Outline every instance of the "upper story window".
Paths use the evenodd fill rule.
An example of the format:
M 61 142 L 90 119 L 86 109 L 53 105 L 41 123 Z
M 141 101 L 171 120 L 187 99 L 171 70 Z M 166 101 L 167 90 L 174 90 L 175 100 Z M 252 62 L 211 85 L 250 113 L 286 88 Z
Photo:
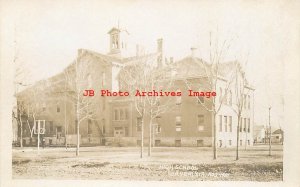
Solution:
M 248 103 L 248 109 L 250 109 L 250 95 L 248 95 L 248 101 L 247 99 Z
M 119 111 L 120 110 L 116 109 L 114 111 L 114 120 L 119 120 L 120 119 L 119 116 Z
M 114 109 L 114 119 L 115 121 L 122 120 L 127 120 L 129 116 L 128 111 L 128 109 L 126 108 L 116 108 L 118 109 Z
M 160 133 L 161 131 L 161 126 L 157 124 L 155 124 L 155 131 L 156 133 Z
M 229 128 L 229 132 L 232 132 L 232 116 L 229 116 L 229 120 L 228 124 Z
M 248 125 L 247 132 L 250 133 L 250 119 L 248 119 Z
M 112 34 L 112 46 L 114 49 L 119 48 L 119 40 L 118 42 L 119 37 L 118 34 L 114 34 L 113 36 Z
M 175 121 L 176 127 L 176 131 L 179 132 L 181 131 L 181 125 L 182 127 L 181 120 L 181 116 L 176 116 Z
M 224 129 L 226 133 L 227 131 L 227 130 L 228 120 L 227 122 L 228 117 L 226 116 L 224 116 Z
M 57 113 L 61 112 L 60 111 L 60 107 L 61 106 L 57 105 Z

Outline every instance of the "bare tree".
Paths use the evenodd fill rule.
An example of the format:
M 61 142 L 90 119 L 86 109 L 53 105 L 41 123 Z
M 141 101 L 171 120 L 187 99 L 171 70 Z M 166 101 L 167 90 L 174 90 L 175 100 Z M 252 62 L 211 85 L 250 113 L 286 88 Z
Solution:
M 153 120 L 157 117 L 171 108 L 173 102 L 172 99 L 162 98 L 157 95 L 151 95 L 151 96 L 147 94 L 143 96 L 136 95 L 137 91 L 141 93 L 145 92 L 146 93 L 152 92 L 154 90 L 161 90 L 168 91 L 172 88 L 173 82 L 173 78 L 170 74 L 170 66 L 158 66 L 156 61 L 157 57 L 154 53 L 153 55 L 149 55 L 141 57 L 138 60 L 124 66 L 120 74 L 120 79 L 122 88 L 129 91 L 136 110 L 138 114 L 140 119 L 140 123 L 141 133 L 141 148 L 140 157 L 143 158 L 144 137 L 145 119 L 149 116 L 149 123 L 147 126 L 149 127 L 148 148 L 148 156 L 151 156 L 152 138 L 154 133 L 153 126 Z
M 235 107 L 232 107 L 233 111 L 236 113 L 238 121 L 237 126 L 236 135 L 236 160 L 240 159 L 239 158 L 239 150 L 240 132 L 242 128 L 242 114 L 246 107 L 248 106 L 247 101 L 250 102 L 249 98 L 248 100 L 247 98 L 247 94 L 248 96 L 250 89 L 247 87 L 249 86 L 244 72 L 241 63 L 237 62 L 235 63 L 234 72 L 234 100 L 233 98 Z M 245 119 L 244 121 L 244 125 L 246 133 L 246 138 L 245 145 L 246 147 L 247 137 L 247 131 L 248 131 L 246 127 L 247 122 Z M 248 129 L 249 127 L 250 123 L 248 122 Z M 245 66 L 247 63 L 246 61 Z
M 208 63 L 201 59 L 199 60 L 194 60 L 195 63 L 198 64 L 199 74 L 192 77 L 187 76 L 184 80 L 186 85 L 188 89 L 192 90 L 196 85 L 196 89 L 204 89 L 209 91 L 216 92 L 219 88 L 223 88 L 224 94 L 220 92 L 218 97 L 212 97 L 211 102 L 203 102 L 203 97 L 196 96 L 197 100 L 202 106 L 206 110 L 212 113 L 213 138 L 213 159 L 217 159 L 217 145 L 216 141 L 217 137 L 216 128 L 216 117 L 220 110 L 222 106 L 226 102 L 228 92 L 233 81 L 233 73 L 229 71 L 226 72 L 224 67 L 228 65 L 224 63 L 224 59 L 228 53 L 230 49 L 232 42 L 233 38 L 220 42 L 217 35 L 214 39 L 210 31 L 209 44 L 209 58 Z M 195 58 L 192 56 L 193 60 Z
M 162 114 L 170 110 L 175 107 L 174 101 L 173 97 L 168 97 L 152 96 L 146 95 L 146 110 L 148 114 L 150 119 L 149 122 L 149 133 L 148 152 L 148 156 L 152 155 L 151 154 L 151 149 L 153 142 L 152 138 L 155 133 L 153 127 L 153 121 Z M 169 66 L 153 68 L 147 79 L 148 85 L 148 87 L 146 87 L 145 91 L 150 91 L 150 92 L 154 90 L 159 91 L 173 91 L 173 89 L 174 77 L 170 74 L 172 66 L 172 64 L 167 65 Z
M 80 126 L 84 120 L 90 119 L 92 120 L 96 119 L 97 108 L 96 105 L 95 100 L 93 96 L 84 96 L 84 92 L 90 87 L 89 82 L 91 79 L 89 78 L 92 66 L 92 60 L 83 61 L 80 53 L 77 58 L 64 72 L 66 84 L 66 90 L 68 90 L 67 95 L 70 100 L 75 106 L 76 124 L 77 137 L 76 156 L 80 155 L 79 154 L 80 142 Z

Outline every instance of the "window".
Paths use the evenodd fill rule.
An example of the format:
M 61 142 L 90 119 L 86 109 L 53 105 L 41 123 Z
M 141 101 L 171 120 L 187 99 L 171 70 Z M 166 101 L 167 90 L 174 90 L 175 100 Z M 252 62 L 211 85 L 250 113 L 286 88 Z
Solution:
M 230 147 L 232 144 L 232 140 L 228 140 L 230 141 L 228 142 Z
M 219 147 L 222 147 L 222 140 L 219 140 Z
M 240 127 L 239 125 L 240 129 L 240 132 L 242 132 L 243 120 L 243 118 L 240 118 L 240 125 L 239 123 Z
M 248 145 L 250 145 L 250 140 L 247 140 Z
M 128 113 L 128 109 L 126 107 L 125 112 L 125 119 L 128 119 L 129 115 Z
M 181 140 L 175 140 L 175 147 L 180 147 L 181 145 Z
M 250 95 L 248 95 L 248 109 L 250 109 Z
M 224 120 L 225 132 L 227 132 L 227 116 L 224 116 Z
M 176 122 L 176 131 L 179 132 L 181 131 L 181 116 L 176 116 L 175 120 Z
M 57 111 L 59 114 L 60 110 L 60 107 L 58 105 L 57 107 Z
M 88 123 L 87 133 L 89 134 L 92 134 L 92 122 L 89 118 Z
M 124 129 L 126 138 L 129 134 L 128 131 L 129 133 L 128 128 L 129 127 L 125 127 Z
M 197 123 L 198 129 L 198 131 L 203 131 L 204 129 L 204 115 L 198 115 L 197 117 L 197 121 L 198 125 Z
M 116 109 L 114 111 L 114 120 L 119 120 L 119 111 L 120 110 Z
M 232 116 L 229 116 L 229 124 L 228 122 L 229 128 L 229 132 L 232 132 Z
M 124 113 L 123 109 L 120 109 L 120 120 L 124 120 L 125 119 L 124 116 L 125 118 Z
M 242 146 L 242 140 L 240 140 L 240 146 Z
M 162 132 L 161 131 L 161 126 L 157 124 L 154 124 L 155 128 L 155 132 L 158 133 Z
M 244 126 L 243 131 L 246 132 L 247 121 L 246 120 L 248 119 L 244 118 Z
M 140 132 L 142 128 L 142 119 L 143 118 L 139 117 L 137 119 L 137 125 L 136 123 L 137 128 L 137 132 Z
M 219 132 L 222 132 L 222 115 L 219 115 Z
M 161 140 L 155 140 L 155 146 L 160 146 L 161 142 Z
M 61 126 L 57 126 L 56 128 L 57 134 L 57 139 L 61 139 L 62 135 L 61 133 L 62 131 L 62 127 Z
M 204 146 L 203 140 L 197 140 L 197 147 L 200 147 Z
M 247 132 L 250 133 L 250 118 L 248 118 L 248 127 Z

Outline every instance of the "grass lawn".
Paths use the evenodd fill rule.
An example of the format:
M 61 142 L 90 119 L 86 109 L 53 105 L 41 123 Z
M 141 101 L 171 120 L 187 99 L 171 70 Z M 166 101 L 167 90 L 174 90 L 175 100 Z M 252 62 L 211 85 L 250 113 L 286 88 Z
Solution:
M 75 157 L 75 148 L 70 148 L 67 150 L 64 148 L 49 148 L 41 149 L 38 156 L 36 148 L 17 148 L 13 149 L 13 161 L 12 166 L 14 179 L 101 179 L 124 180 L 218 180 L 268 181 L 281 181 L 283 173 L 282 145 L 272 145 L 272 155 L 268 156 L 268 145 L 259 145 L 251 147 L 247 147 L 247 151 L 243 146 L 240 150 L 240 159 L 235 161 L 235 148 L 226 148 L 218 149 L 218 156 L 217 160 L 212 160 L 212 148 L 208 147 L 154 147 L 150 158 L 147 154 L 147 148 L 144 149 L 144 157 L 140 159 L 140 151 L 139 147 L 81 147 L 79 157 Z

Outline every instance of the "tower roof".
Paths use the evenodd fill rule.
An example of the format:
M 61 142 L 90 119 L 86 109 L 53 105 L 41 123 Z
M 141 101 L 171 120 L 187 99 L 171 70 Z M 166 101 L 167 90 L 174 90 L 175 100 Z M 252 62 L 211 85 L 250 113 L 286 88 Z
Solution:
M 120 32 L 121 30 L 115 27 L 114 27 L 107 33 L 110 34 L 115 31 Z

